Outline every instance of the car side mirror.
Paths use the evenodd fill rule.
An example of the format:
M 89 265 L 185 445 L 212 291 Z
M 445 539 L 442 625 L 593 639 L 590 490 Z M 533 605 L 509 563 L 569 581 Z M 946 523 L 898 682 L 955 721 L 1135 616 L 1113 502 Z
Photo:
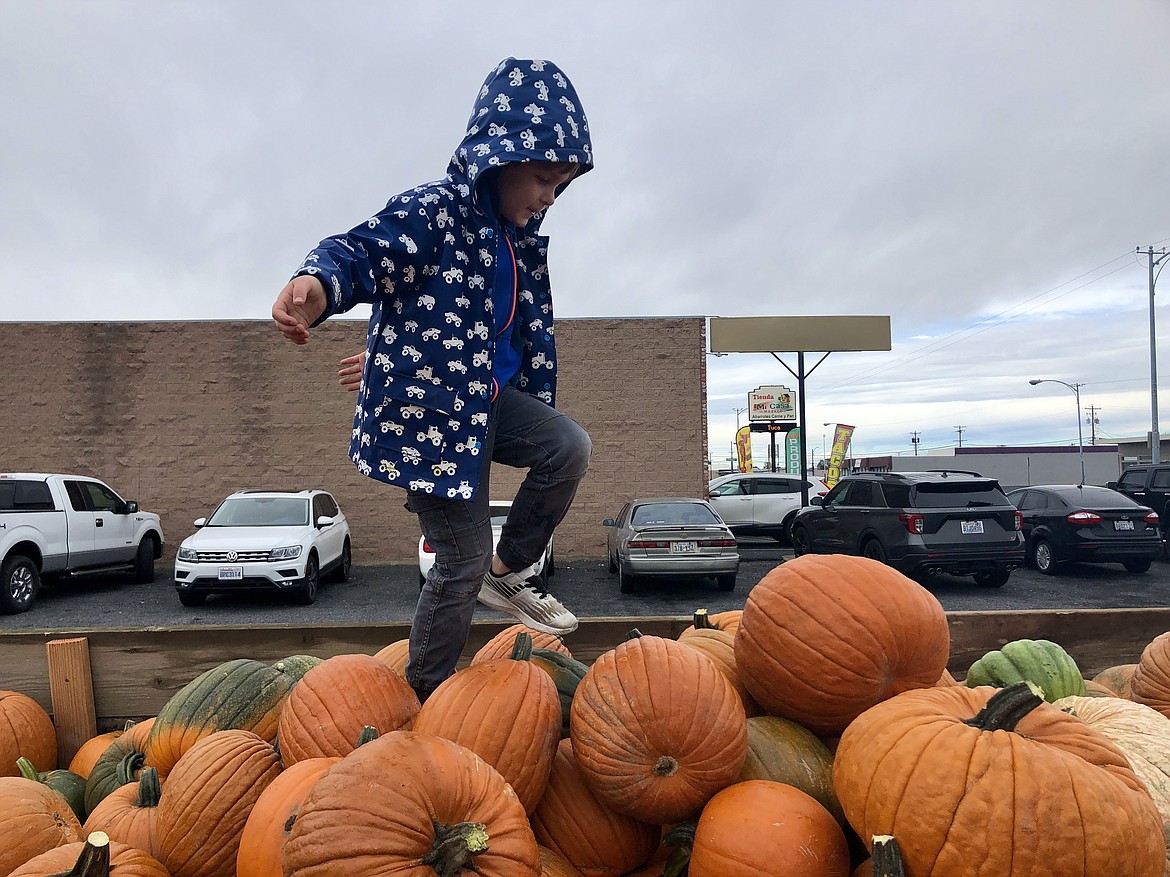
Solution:
M 809 500 L 810 505 L 815 506 L 823 506 L 823 497 L 819 496 L 811 496 Z
M 612 527 L 616 526 L 615 520 L 611 518 L 607 518 L 602 521 L 602 525 L 608 527 Z
M 202 517 L 195 520 L 192 524 L 197 528 L 201 528 L 205 526 L 207 522 L 206 518 Z
M 324 528 L 330 526 L 334 523 L 334 518 L 331 516 L 321 515 L 316 520 L 316 526 L 319 528 Z
M 1108 481 L 1105 485 L 1106 488 L 1117 490 L 1118 488 L 1119 482 L 1115 481 Z
M 136 514 L 139 510 L 139 504 L 135 501 L 126 501 L 124 504 L 124 514 Z

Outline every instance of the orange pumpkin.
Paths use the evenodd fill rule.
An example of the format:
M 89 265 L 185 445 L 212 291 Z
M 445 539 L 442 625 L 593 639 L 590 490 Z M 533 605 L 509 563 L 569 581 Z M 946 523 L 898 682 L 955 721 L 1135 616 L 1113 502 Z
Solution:
M 739 695 L 748 717 L 759 715 L 762 711 L 739 678 L 736 666 L 734 650 L 734 634 L 723 630 L 702 627 L 689 629 L 680 634 L 678 642 L 698 650 L 709 658 L 731 683 Z
M 531 813 L 544 793 L 561 730 L 561 706 L 556 686 L 548 673 L 530 661 L 533 640 L 522 629 L 514 634 L 514 646 L 510 658 L 484 660 L 457 672 L 440 684 L 423 705 L 414 722 L 414 730 L 446 738 L 473 751 L 496 769 L 513 788 L 527 813 Z
M 280 772 L 279 760 L 272 745 L 254 733 L 242 730 L 228 730 L 213 733 L 194 744 L 178 761 L 165 783 L 158 807 L 156 856 L 174 877 L 234 877 L 240 838 L 251 810 L 261 794 Z
M 616 811 L 661 824 L 693 818 L 713 794 L 736 780 L 747 751 L 746 715 L 740 698 L 729 681 L 706 656 L 673 640 L 652 636 L 636 636 L 598 657 L 580 683 L 572 702 L 570 736 L 580 769 L 597 795 Z
M 752 780 L 737 783 L 719 792 L 706 804 L 697 823 L 688 872 L 691 877 L 724 877 L 729 874 L 778 875 L 803 875 L 807 877 L 850 877 L 850 859 L 847 841 L 841 827 L 833 816 L 812 797 L 789 785 L 763 780 Z
M 16 761 L 21 757 L 28 759 L 38 771 L 45 772 L 57 768 L 57 741 L 55 728 L 49 715 L 35 700 L 19 692 L 0 690 L 0 776 L 20 776 Z
M 68 769 L 84 778 L 88 777 L 99 757 L 108 749 L 109 745 L 119 738 L 124 732 L 133 726 L 134 722 L 127 722 L 124 729 L 98 734 L 90 738 L 81 745 L 70 762 Z
M 336 757 L 306 759 L 296 763 L 284 771 L 263 791 L 250 812 L 241 835 L 236 867 L 236 877 L 282 877 L 281 850 L 309 791 L 330 768 L 342 759 Z
M 409 657 L 409 639 L 402 639 L 389 644 L 377 652 L 374 657 L 405 678 L 407 665 Z
M 734 635 L 737 631 L 742 617 L 742 610 L 732 610 L 713 614 L 709 614 L 706 609 L 697 609 L 693 614 L 691 626 L 683 630 L 684 634 L 696 628 L 712 628 L 725 631 Z
M 1109 667 L 1094 676 L 1091 681 L 1098 683 L 1123 698 L 1132 699 L 1132 678 L 1138 666 L 1137 662 Z
M 944 669 L 941 676 L 935 685 L 939 687 L 954 686 L 959 684 L 951 673 L 946 669 Z
M 523 632 L 530 636 L 533 649 L 541 648 L 556 651 L 571 657 L 571 652 L 559 636 L 540 632 L 521 624 L 514 624 L 496 634 L 476 652 L 471 661 L 472 665 L 488 660 L 506 658 L 511 655 L 517 634 Z
M 569 739 L 560 740 L 544 795 L 531 816 L 531 823 L 537 842 L 561 855 L 587 877 L 617 877 L 645 863 L 658 848 L 661 831 L 659 827 L 616 812 L 593 793 L 579 768 Z
M 1134 701 L 1151 707 L 1170 718 L 1170 631 L 1158 636 L 1145 647 L 1131 678 L 1131 697 Z
M 364 745 L 331 768 L 310 790 L 283 848 L 284 877 L 321 877 L 343 873 L 347 877 L 369 877 L 394 873 L 423 873 L 422 863 L 440 874 L 461 874 L 472 862 L 481 877 L 539 877 L 540 867 L 538 848 L 522 804 L 501 775 L 471 751 L 443 738 L 403 730 L 386 734 Z
M 104 837 L 101 832 L 89 834 L 87 841 L 70 843 L 50 850 L 35 857 L 14 871 L 8 877 L 50 877 L 64 873 L 83 875 L 94 874 L 112 875 L 112 877 L 170 877 L 164 866 L 144 850 Z M 105 869 L 72 871 L 83 854 L 88 853 L 93 856 L 102 846 L 107 847 L 101 857 L 106 860 Z
M 324 757 L 343 757 L 354 750 L 364 727 L 371 726 L 381 735 L 402 728 L 409 729 L 420 708 L 418 697 L 406 680 L 375 657 L 363 654 L 347 654 L 329 658 L 308 671 L 288 696 L 281 710 L 278 735 L 281 758 L 286 767 L 304 759 Z
M 82 828 L 86 836 L 95 831 L 102 831 L 113 840 L 146 851 L 156 850 L 157 809 L 161 793 L 157 770 L 153 767 L 144 769 L 138 782 L 129 781 L 106 796 L 88 816 Z
M 566 859 L 558 853 L 543 846 L 539 846 L 539 852 L 541 867 L 541 877 L 584 877 L 581 873 Z
M 42 783 L 20 777 L 0 777 L 0 854 L 0 873 L 6 875 L 35 856 L 61 845 L 81 840 L 81 826 L 76 816 L 62 797 Z
M 838 555 L 804 555 L 771 570 L 749 593 L 735 642 L 736 670 L 749 691 L 767 713 L 792 719 L 819 734 L 836 735 L 866 709 L 902 691 L 935 685 L 947 666 L 950 638 L 946 616 L 939 601 L 924 587 L 882 563 L 867 558 Z
M 1159 877 L 1167 850 L 1157 809 L 1121 751 L 1100 733 L 1033 694 L 1024 682 L 1003 689 L 952 687 L 905 692 L 866 711 L 843 732 L 834 763 L 834 785 L 846 816 L 861 837 L 896 836 L 908 873 L 920 877 L 973 877 L 978 874 L 1031 875 L 1063 874 Z

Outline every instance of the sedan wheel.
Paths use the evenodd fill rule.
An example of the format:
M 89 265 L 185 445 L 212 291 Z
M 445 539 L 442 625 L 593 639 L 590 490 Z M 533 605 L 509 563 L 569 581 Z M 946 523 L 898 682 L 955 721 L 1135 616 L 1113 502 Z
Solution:
M 608 569 L 609 573 L 613 574 L 618 572 L 618 565 L 613 555 L 612 554 L 608 556 Z
M 637 586 L 633 576 L 628 573 L 623 565 L 618 565 L 618 575 L 619 589 L 621 593 L 632 593 L 637 590 Z
M 1132 560 L 1123 562 L 1124 568 L 1129 572 L 1135 574 L 1142 574 L 1148 572 L 1152 564 L 1150 560 Z
M 715 577 L 720 591 L 729 592 L 734 590 L 736 582 L 736 574 L 732 573 L 733 574 L 722 575 Z
M 1057 572 L 1057 564 L 1054 552 L 1050 543 L 1044 539 L 1040 539 L 1035 544 L 1033 550 L 1033 556 L 1035 565 L 1038 571 L 1046 575 L 1055 575 Z

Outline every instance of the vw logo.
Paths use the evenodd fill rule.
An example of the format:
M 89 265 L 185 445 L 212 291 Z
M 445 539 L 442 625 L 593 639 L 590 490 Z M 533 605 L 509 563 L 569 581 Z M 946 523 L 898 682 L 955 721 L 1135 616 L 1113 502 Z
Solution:
M 227 553 L 227 559 L 229 562 L 233 562 L 237 561 L 238 557 L 238 553 L 234 550 Z

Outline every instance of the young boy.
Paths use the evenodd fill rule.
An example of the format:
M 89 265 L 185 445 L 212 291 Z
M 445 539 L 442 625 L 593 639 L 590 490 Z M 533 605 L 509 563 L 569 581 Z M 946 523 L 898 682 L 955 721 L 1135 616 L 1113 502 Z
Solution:
M 539 557 L 571 504 L 592 452 L 588 435 L 575 421 L 554 409 L 556 377 L 552 303 L 547 268 L 547 238 L 537 235 L 546 210 L 570 182 L 593 167 L 588 125 L 572 84 L 551 61 L 507 59 L 491 72 L 481 88 L 463 140 L 449 163 L 446 177 L 393 196 L 382 211 L 346 233 L 322 241 L 279 294 L 271 313 L 286 340 L 308 344 L 310 327 L 363 301 L 373 304 L 349 455 L 365 475 L 406 490 L 406 507 L 414 513 L 437 558 L 421 592 L 413 620 L 407 678 L 422 700 L 453 672 L 466 642 L 476 600 L 511 614 L 533 629 L 555 634 L 572 632 L 578 620 L 534 578 L 517 575 Z M 527 469 L 493 556 L 489 502 L 491 462 Z

